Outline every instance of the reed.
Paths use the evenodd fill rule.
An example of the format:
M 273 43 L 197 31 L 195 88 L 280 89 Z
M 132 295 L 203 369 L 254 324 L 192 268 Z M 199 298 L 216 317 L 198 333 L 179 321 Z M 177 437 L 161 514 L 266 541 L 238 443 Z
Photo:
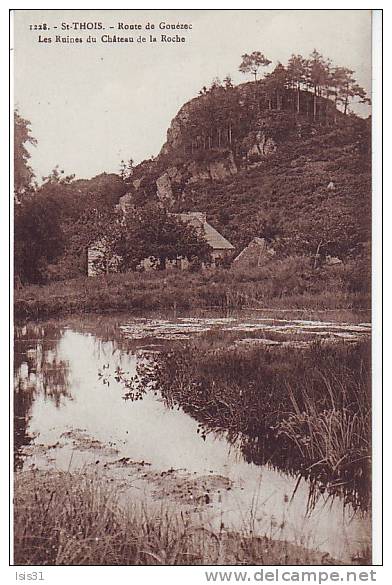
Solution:
M 145 499 L 126 505 L 120 501 L 118 492 L 108 480 L 98 474 L 28 471 L 15 474 L 14 503 L 14 564 L 19 565 L 189 565 L 243 564 L 254 565 L 337 564 L 327 555 L 276 539 L 272 539 L 268 535 L 254 536 L 251 521 L 239 532 L 211 529 L 207 518 L 201 519 L 163 504 L 152 509 Z
M 200 432 L 204 434 L 213 431 L 225 432 L 232 441 L 239 443 L 247 459 L 259 464 L 270 463 L 290 472 L 299 473 L 312 480 L 323 490 L 341 494 L 356 507 L 367 508 L 370 504 L 371 403 L 370 364 L 370 342 L 324 344 L 315 342 L 304 348 L 255 346 L 250 348 L 230 347 L 219 347 L 210 342 L 199 341 L 184 348 L 164 351 L 147 368 L 144 364 L 139 381 L 142 386 L 159 390 L 169 407 L 180 406 L 200 422 Z

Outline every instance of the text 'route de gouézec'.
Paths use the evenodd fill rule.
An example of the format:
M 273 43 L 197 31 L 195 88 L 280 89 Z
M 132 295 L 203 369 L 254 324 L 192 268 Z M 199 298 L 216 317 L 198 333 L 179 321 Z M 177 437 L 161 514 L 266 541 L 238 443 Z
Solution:
M 160 22 L 157 26 L 153 23 L 139 24 L 117 22 L 117 30 L 137 32 L 143 30 L 154 31 L 157 29 L 161 31 L 169 31 L 192 30 L 192 23 L 172 23 Z M 44 37 L 39 34 L 38 42 L 43 43 L 63 43 L 68 44 L 88 42 L 96 42 L 95 38 L 90 37 L 85 40 L 81 37 L 55 35 L 54 39 L 51 37 Z M 77 22 L 67 23 L 63 22 L 61 25 L 61 30 L 76 30 L 81 31 L 106 30 L 102 22 Z M 115 34 L 102 34 L 99 40 L 104 43 L 123 43 L 146 42 L 146 37 L 131 37 L 119 36 Z M 170 36 L 166 34 L 160 34 L 160 41 L 169 43 L 174 42 L 186 42 L 185 37 L 178 35 Z M 152 42 L 158 40 L 150 34 L 149 41 Z

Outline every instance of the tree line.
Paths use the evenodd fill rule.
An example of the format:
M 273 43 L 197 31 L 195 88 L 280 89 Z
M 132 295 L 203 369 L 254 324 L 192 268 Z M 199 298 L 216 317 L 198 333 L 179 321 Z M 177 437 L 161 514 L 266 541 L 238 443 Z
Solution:
M 199 92 L 200 101 L 193 104 L 194 114 L 187 121 L 184 149 L 185 154 L 225 147 L 240 155 L 240 142 L 249 131 L 260 129 L 260 118 L 266 112 L 286 112 L 300 115 L 310 123 L 333 125 L 351 113 L 351 106 L 355 101 L 371 104 L 364 88 L 357 83 L 354 71 L 344 66 L 336 66 L 315 49 L 308 57 L 293 53 L 285 66 L 280 61 L 272 71 L 261 76 L 261 72 L 271 65 L 272 61 L 259 51 L 242 55 L 239 72 L 253 76 L 253 83 L 239 86 L 235 86 L 229 73 L 222 81 L 215 76 L 209 88 L 205 85 Z
M 166 211 L 157 201 L 149 201 L 142 207 L 128 206 L 126 210 L 121 210 L 118 205 L 120 199 L 130 188 L 130 182 L 133 172 L 133 161 L 121 161 L 119 174 L 102 174 L 89 180 L 77 180 L 74 175 L 67 175 L 56 167 L 39 187 L 29 163 L 30 154 L 26 146 L 37 143 L 31 134 L 30 123 L 16 111 L 14 117 L 15 128 L 14 159 L 15 169 L 14 192 L 14 272 L 17 283 L 41 283 L 51 279 L 79 276 L 86 273 L 86 252 L 89 247 L 97 246 L 102 251 L 95 264 L 98 271 L 107 272 L 111 270 L 111 259 L 117 258 L 116 270 L 134 269 L 145 258 L 150 258 L 157 268 L 164 268 L 167 260 L 174 260 L 178 257 L 185 257 L 192 261 L 209 261 L 211 249 L 204 238 L 192 227 Z
M 279 109 L 280 95 L 284 90 L 295 90 L 297 95 L 296 110 L 300 112 L 300 103 L 301 91 L 311 91 L 314 96 L 313 102 L 314 106 L 313 117 L 317 117 L 317 97 L 324 97 L 328 99 L 332 99 L 336 107 L 341 107 L 344 114 L 348 113 L 349 106 L 356 98 L 362 103 L 370 103 L 370 99 L 367 97 L 365 89 L 359 85 L 354 77 L 354 71 L 344 66 L 335 66 L 329 58 L 325 58 L 315 48 L 312 53 L 306 58 L 299 54 L 292 54 L 286 66 L 279 62 L 273 71 L 264 76 L 267 92 L 271 94 L 276 93 L 278 109 Z M 257 76 L 263 67 L 268 67 L 272 62 L 257 50 L 252 53 L 243 55 L 239 71 L 245 74 L 249 73 L 253 75 L 257 82 Z
M 301 55 L 291 55 L 286 67 L 279 62 L 274 70 L 264 77 L 268 91 L 277 92 L 285 90 L 295 90 L 297 94 L 296 110 L 300 111 L 300 91 L 312 91 L 314 98 L 314 109 L 313 114 L 316 118 L 317 110 L 317 97 L 324 97 L 328 99 L 332 99 L 337 107 L 341 107 L 344 114 L 348 113 L 349 104 L 356 98 L 363 103 L 370 103 L 370 99 L 367 97 L 365 89 L 359 85 L 354 77 L 354 71 L 347 67 L 335 66 L 329 58 L 325 58 L 316 49 L 306 58 Z M 257 82 L 257 76 L 263 67 L 267 67 L 272 63 L 259 50 L 252 53 L 242 55 L 242 61 L 239 67 L 239 72 L 252 74 Z

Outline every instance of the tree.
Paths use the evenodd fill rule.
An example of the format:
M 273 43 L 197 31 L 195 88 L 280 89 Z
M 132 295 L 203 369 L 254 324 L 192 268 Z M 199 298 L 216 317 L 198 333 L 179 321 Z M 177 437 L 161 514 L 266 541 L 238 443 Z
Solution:
M 241 226 L 241 233 L 238 241 L 240 249 L 247 246 L 252 239 L 256 237 L 263 238 L 269 243 L 271 243 L 282 234 L 281 222 L 277 215 L 261 210 L 250 216 L 246 224 L 246 225 Z
M 233 84 L 231 74 L 230 76 L 229 72 L 223 80 L 223 85 L 226 90 L 232 89 L 234 86 Z
M 124 182 L 125 183 L 130 183 L 134 172 L 134 162 L 132 158 L 131 158 L 127 161 L 121 160 L 120 167 L 120 176 Z
M 246 54 L 242 55 L 242 61 L 239 67 L 239 71 L 244 74 L 249 73 L 253 74 L 256 82 L 257 79 L 257 75 L 261 67 L 266 67 L 270 65 L 271 61 L 267 58 L 259 51 L 255 51 L 250 54 Z
M 222 83 L 219 77 L 214 77 L 211 83 L 210 90 L 211 91 L 222 89 Z
M 155 203 L 150 203 L 141 208 L 130 211 L 125 215 L 122 237 L 118 244 L 117 251 L 124 259 L 124 267 L 133 269 L 143 258 L 151 258 L 156 264 L 159 269 L 165 269 L 166 260 L 174 260 L 181 257 L 191 260 L 197 258 L 209 261 L 211 249 L 204 237 L 198 233 L 195 228 L 184 222 Z
M 61 223 L 61 213 L 53 197 L 42 194 L 35 194 L 24 197 L 22 204 L 15 207 L 14 235 L 14 261 L 15 275 L 23 283 L 29 282 L 34 283 L 44 282 L 47 277 L 46 271 L 48 264 L 57 259 L 63 250 L 64 244 L 64 236 Z
M 326 199 L 317 207 L 317 213 L 304 214 L 296 220 L 292 230 L 285 235 L 285 246 L 292 249 L 310 256 L 313 260 L 314 268 L 318 265 L 321 258 L 329 254 L 343 258 L 356 253 L 360 242 L 367 240 L 366 225 L 359 221 L 350 205 L 341 202 L 337 210 L 336 202 Z
M 106 173 L 104 172 L 90 179 L 81 179 L 73 181 L 70 185 L 68 190 L 69 192 L 68 197 L 73 198 L 73 204 L 76 209 L 78 214 L 82 213 L 87 207 L 91 209 L 96 208 L 100 209 L 107 208 L 113 209 L 118 203 L 121 197 L 126 193 L 129 188 L 128 184 L 124 182 L 120 176 L 114 173 Z
M 32 269 L 26 277 L 27 271 L 23 269 L 21 274 L 17 274 L 24 283 L 33 277 L 36 282 L 49 278 L 65 279 L 85 273 L 85 253 L 87 245 L 82 245 L 83 238 L 89 241 L 102 235 L 105 223 L 110 224 L 110 220 L 103 222 L 103 218 L 115 218 L 115 207 L 121 197 L 125 194 L 127 187 L 118 175 L 103 173 L 89 180 L 81 179 L 75 180 L 73 175 L 67 175 L 57 167 L 45 178 L 43 185 L 35 189 L 34 193 L 24 197 L 15 210 L 15 220 L 18 229 L 15 233 L 15 255 L 19 258 L 15 266 L 29 265 L 29 238 L 36 242 L 37 234 L 25 235 L 30 228 L 26 228 L 27 214 L 32 213 L 34 217 L 39 205 L 44 216 L 39 222 L 49 221 L 53 218 L 55 229 L 51 246 L 56 254 L 42 255 L 38 270 L 36 261 L 31 259 Z M 102 218 L 98 226 L 95 220 L 98 215 Z M 48 208 L 48 215 L 44 207 L 46 201 Z M 59 242 L 53 242 L 56 234 Z M 22 238 L 27 238 L 25 243 Z
M 29 161 L 31 156 L 27 148 L 28 144 L 36 146 L 37 140 L 31 135 L 30 122 L 20 116 L 18 110 L 14 110 L 14 194 L 16 202 L 20 202 L 21 198 L 31 190 L 34 177 L 34 173 L 29 165 Z
M 313 118 L 317 119 L 317 113 L 318 97 L 322 95 L 322 89 L 328 85 L 330 67 L 331 65 L 330 60 L 325 60 L 323 56 L 315 49 L 314 49 L 306 63 L 306 76 L 308 85 L 313 88 Z
M 60 169 L 58 165 L 56 165 L 49 175 L 45 177 L 42 177 L 44 185 L 49 184 L 68 184 L 72 182 L 75 178 L 75 174 L 66 175 L 64 170 Z
M 118 254 L 120 243 L 123 237 L 124 225 L 122 212 L 108 208 L 93 208 L 85 211 L 76 223 L 70 242 L 70 252 L 75 255 L 82 254 L 90 248 L 95 248 L 98 253 L 96 260 L 94 262 L 96 271 L 107 274 L 111 271 L 120 267 L 122 260 Z
M 15 224 L 14 241 L 15 275 L 22 282 L 44 282 L 48 277 L 48 265 L 58 260 L 66 245 L 66 226 L 67 218 L 78 211 L 72 196 L 73 175 L 67 176 L 56 166 L 51 173 L 44 180 L 42 185 L 29 192 L 25 191 L 15 207 Z
M 362 87 L 358 85 L 354 77 L 353 78 L 354 71 L 351 70 L 345 67 L 335 67 L 331 73 L 331 84 L 334 88 L 335 103 L 336 107 L 339 104 L 343 106 L 343 113 L 346 115 L 348 111 L 349 102 L 358 97 L 361 103 L 370 103 L 370 99 L 367 97 L 366 92 Z
M 288 74 L 286 68 L 280 63 L 279 63 L 271 74 L 266 75 L 264 82 L 267 93 L 270 97 L 269 98 L 269 105 L 271 110 L 272 96 L 276 97 L 275 98 L 276 104 L 276 110 L 281 110 L 284 92 L 287 87 L 288 81 Z
M 306 84 L 307 61 L 299 53 L 298 55 L 292 54 L 288 62 L 287 69 L 287 74 L 288 80 L 296 91 L 296 110 L 298 114 L 300 111 L 300 95 L 302 87 Z

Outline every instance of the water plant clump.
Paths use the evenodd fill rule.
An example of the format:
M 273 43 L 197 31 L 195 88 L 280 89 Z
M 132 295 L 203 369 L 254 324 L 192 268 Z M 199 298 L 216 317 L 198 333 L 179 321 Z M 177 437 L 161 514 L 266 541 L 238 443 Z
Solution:
M 144 387 L 159 392 L 169 407 L 179 406 L 199 421 L 201 434 L 214 431 L 225 432 L 228 439 L 240 445 L 245 458 L 258 464 L 269 464 L 310 479 L 314 494 L 324 492 L 341 495 L 356 508 L 367 510 L 370 504 L 371 408 L 370 373 L 370 341 L 365 340 L 352 345 L 340 343 L 333 346 L 314 343 L 302 348 L 257 346 L 251 347 L 209 348 L 189 342 L 185 347 L 163 351 L 141 367 L 140 376 Z

